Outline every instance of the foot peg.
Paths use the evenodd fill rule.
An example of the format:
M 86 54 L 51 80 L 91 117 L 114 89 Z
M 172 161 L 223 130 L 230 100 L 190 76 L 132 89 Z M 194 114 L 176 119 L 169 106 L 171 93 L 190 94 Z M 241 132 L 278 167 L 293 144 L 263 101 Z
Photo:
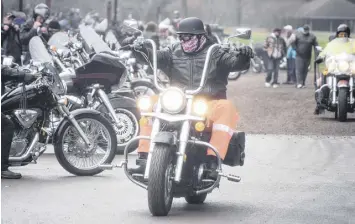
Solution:
M 124 161 L 123 161 L 119 164 L 114 165 L 112 164 L 103 164 L 99 165 L 99 169 L 100 168 L 104 170 L 111 170 L 115 168 L 121 168 L 128 162 Z
M 222 173 L 219 173 L 220 176 L 227 178 L 227 180 L 234 182 L 239 182 L 241 181 L 241 177 L 239 176 L 234 175 L 230 174 L 227 175 Z

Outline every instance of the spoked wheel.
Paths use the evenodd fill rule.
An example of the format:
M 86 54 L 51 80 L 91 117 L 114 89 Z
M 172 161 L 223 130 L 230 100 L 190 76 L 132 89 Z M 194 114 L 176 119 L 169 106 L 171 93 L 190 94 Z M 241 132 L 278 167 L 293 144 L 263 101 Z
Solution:
M 127 109 L 119 108 L 118 108 L 114 111 L 116 112 L 116 116 L 120 122 L 121 122 L 119 127 L 114 126 L 117 138 L 117 151 L 119 154 L 123 154 L 126 145 L 130 140 L 138 135 L 139 130 L 139 126 L 137 118 L 134 113 Z M 129 149 L 129 153 L 135 150 L 135 148 L 133 147 Z
M 186 202 L 190 204 L 200 204 L 204 203 L 205 200 L 207 196 L 207 193 L 199 195 L 187 196 L 185 198 Z
M 153 216 L 166 216 L 170 211 L 173 199 L 173 193 L 174 181 L 173 183 L 174 166 L 173 161 L 174 155 L 173 151 L 169 149 L 169 146 L 160 144 L 157 144 L 154 149 L 154 152 L 152 157 L 150 169 L 149 173 L 148 188 L 148 203 L 150 211 Z
M 60 130 L 59 136 L 54 147 L 56 157 L 62 167 L 71 173 L 80 176 L 89 176 L 97 174 L 104 171 L 98 166 L 105 163 L 111 163 L 115 155 L 115 151 L 117 143 L 115 133 L 109 121 L 99 114 L 80 114 L 74 117 L 75 119 L 91 143 L 90 147 L 87 146 L 74 126 L 69 122 L 65 123 Z
M 139 122 L 138 124 L 139 114 L 137 108 L 131 107 L 123 108 L 121 104 L 112 99 L 110 101 L 115 112 L 115 116 L 117 117 L 120 122 L 118 126 L 112 125 L 116 133 L 117 139 L 117 154 L 123 154 L 125 147 L 130 140 L 138 135 L 139 131 Z M 111 117 L 106 108 L 104 104 L 102 104 L 96 109 L 101 112 L 102 112 L 107 119 L 113 122 Z M 138 143 L 131 146 L 128 150 L 129 153 L 134 151 L 138 147 Z

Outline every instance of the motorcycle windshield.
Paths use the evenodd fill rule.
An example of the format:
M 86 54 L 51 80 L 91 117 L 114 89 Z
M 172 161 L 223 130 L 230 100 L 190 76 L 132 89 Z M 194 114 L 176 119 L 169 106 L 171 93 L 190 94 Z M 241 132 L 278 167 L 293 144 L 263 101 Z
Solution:
M 110 52 L 111 50 L 109 47 L 103 40 L 95 31 L 92 27 L 86 26 L 80 26 L 80 34 L 83 39 L 87 45 L 91 48 L 93 48 L 96 53 L 105 52 Z
M 70 40 L 68 35 L 66 34 L 68 33 L 61 32 L 57 32 L 49 39 L 48 44 L 57 48 L 58 49 L 65 50 L 69 50 L 66 46 L 66 45 Z
M 120 45 L 116 37 L 112 31 L 113 30 L 109 30 L 106 35 L 105 38 L 106 43 L 114 44 L 118 47 L 120 47 Z
M 320 55 L 323 56 L 327 56 L 327 57 L 343 54 L 355 55 L 355 45 L 352 40 L 350 40 L 347 38 L 337 38 L 328 43 L 324 50 L 322 51 Z
M 33 60 L 34 64 L 40 64 L 44 66 L 44 70 L 48 75 L 46 78 L 48 82 L 47 83 L 49 86 L 51 91 L 56 94 L 60 95 L 66 93 L 66 87 L 63 83 L 59 76 L 58 72 L 54 66 L 53 61 L 51 56 L 47 50 L 43 42 L 40 37 L 36 36 L 31 39 L 29 43 L 29 51 Z
M 40 37 L 36 36 L 32 38 L 29 43 L 29 51 L 32 59 L 34 63 L 52 63 L 53 60 Z

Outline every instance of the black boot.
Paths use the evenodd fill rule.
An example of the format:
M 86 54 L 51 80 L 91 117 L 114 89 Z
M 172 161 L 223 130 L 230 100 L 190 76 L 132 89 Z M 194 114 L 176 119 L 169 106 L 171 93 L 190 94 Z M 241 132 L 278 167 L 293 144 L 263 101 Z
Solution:
M 5 171 L 1 171 L 1 179 L 19 179 L 23 176 L 19 173 L 16 173 L 9 170 L 3 170 Z
M 207 167 L 208 171 L 207 175 L 207 179 L 217 180 L 218 174 L 217 170 L 218 168 L 217 157 L 215 156 L 208 155 L 207 158 Z
M 135 168 L 128 169 L 128 172 L 131 174 L 144 174 L 146 166 L 147 156 L 148 158 L 148 153 L 138 153 L 138 159 L 136 160 L 136 164 L 139 166 Z

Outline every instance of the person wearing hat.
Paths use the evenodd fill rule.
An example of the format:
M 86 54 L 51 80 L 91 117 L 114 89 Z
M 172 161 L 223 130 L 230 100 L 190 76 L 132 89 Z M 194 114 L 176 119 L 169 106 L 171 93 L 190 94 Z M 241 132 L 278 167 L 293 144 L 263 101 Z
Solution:
M 317 48 L 319 46 L 317 40 L 316 36 L 314 34 L 310 33 L 310 28 L 307 24 L 303 26 L 303 31 L 297 33 L 296 38 L 293 44 L 293 46 L 296 51 L 296 68 L 297 88 L 303 88 L 305 85 L 307 75 L 312 55 L 312 50 L 313 48 Z
M 19 26 L 15 24 L 14 23 L 14 19 L 17 17 L 12 13 L 7 13 L 3 19 L 3 22 L 1 26 L 1 36 L 2 40 L 1 42 L 1 46 L 3 50 L 3 54 L 7 56 L 11 56 L 14 57 L 16 63 L 20 64 L 21 62 L 22 47 L 19 34 Z
M 33 10 L 32 18 L 27 21 L 26 22 L 26 23 L 22 25 L 20 33 L 20 37 L 22 44 L 23 50 L 25 53 L 25 63 L 29 61 L 30 60 L 30 56 L 29 52 L 28 45 L 30 41 L 34 36 L 41 35 L 45 40 L 49 39 L 47 27 L 46 28 L 45 22 L 49 17 L 50 13 L 50 9 L 49 8 L 46 4 L 42 3 L 37 5 L 36 5 Z
M 238 49 L 238 52 L 228 52 L 221 47 L 214 49 L 209 64 L 206 81 L 202 91 L 199 95 L 208 101 L 209 109 L 207 119 L 213 123 L 212 128 L 212 136 L 210 142 L 219 152 L 222 160 L 225 158 L 230 140 L 233 132 L 237 125 L 238 117 L 237 110 L 231 101 L 227 99 L 227 91 L 228 75 L 230 72 L 247 69 L 250 65 L 250 59 L 254 56 L 253 51 L 249 46 L 245 46 Z M 208 50 L 213 44 L 207 37 L 203 22 L 199 18 L 193 17 L 180 20 L 177 32 L 180 42 L 173 45 L 163 50 L 157 51 L 158 67 L 160 69 L 169 76 L 171 86 L 178 87 L 184 89 L 195 89 L 199 86 Z M 140 159 L 146 159 L 149 151 L 149 141 L 141 140 L 138 149 L 138 154 Z M 208 167 L 215 167 L 217 164 L 217 160 L 213 152 L 209 149 L 208 154 Z M 150 136 L 152 128 L 151 124 L 141 124 L 141 135 Z M 145 165 L 141 164 L 138 168 L 130 169 L 129 173 L 143 173 L 145 169 Z M 153 53 L 150 48 L 148 48 L 143 45 L 140 50 L 151 57 Z M 134 41 L 134 38 L 128 38 L 121 44 L 124 46 Z M 218 177 L 216 173 L 211 173 L 210 177 L 214 178 Z M 157 100 L 157 97 L 152 97 L 152 101 Z
M 279 84 L 278 81 L 278 77 L 280 61 L 285 55 L 286 53 L 286 43 L 284 39 L 280 36 L 281 34 L 281 29 L 279 28 L 275 28 L 271 34 L 271 35 L 266 38 L 264 45 L 264 49 L 267 53 L 267 65 L 266 63 L 267 74 L 265 83 L 265 87 L 270 87 L 277 88 Z
M 49 22 L 48 27 L 48 32 L 49 38 L 55 34 L 56 33 L 60 31 L 61 31 L 61 27 L 58 21 L 56 20 L 51 20 L 53 21 Z

